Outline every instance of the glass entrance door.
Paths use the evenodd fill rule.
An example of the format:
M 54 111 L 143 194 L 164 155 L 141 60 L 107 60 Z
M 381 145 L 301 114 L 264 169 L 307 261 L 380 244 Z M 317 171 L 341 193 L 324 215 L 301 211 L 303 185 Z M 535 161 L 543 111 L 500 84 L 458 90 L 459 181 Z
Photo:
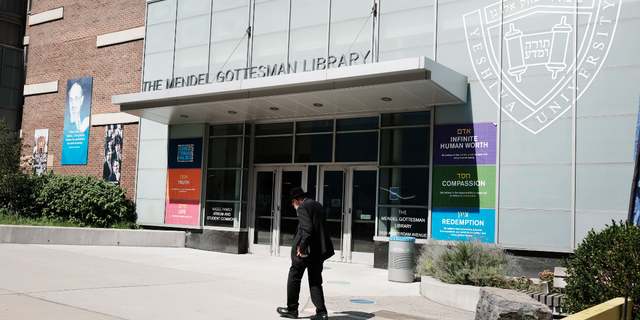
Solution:
M 337 254 L 329 260 L 351 262 L 373 265 L 373 251 L 374 241 L 377 176 L 376 167 L 338 166 L 327 166 L 320 169 L 319 198 L 325 209 L 328 229 Z
M 297 224 L 297 216 L 295 210 L 287 200 L 293 187 L 306 186 L 305 167 L 261 167 L 254 170 L 252 218 L 252 223 L 249 235 L 251 253 L 279 256 L 285 256 L 289 254 Z

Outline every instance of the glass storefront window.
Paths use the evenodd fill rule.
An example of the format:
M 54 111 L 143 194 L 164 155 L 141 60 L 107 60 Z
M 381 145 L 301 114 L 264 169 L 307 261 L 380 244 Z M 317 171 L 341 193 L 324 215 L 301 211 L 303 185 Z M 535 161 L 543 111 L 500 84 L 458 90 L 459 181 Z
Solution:
M 209 168 L 227 168 L 234 167 L 238 168 L 242 166 L 243 137 L 233 137 L 231 138 L 211 138 L 209 141 Z
M 429 168 L 381 168 L 379 179 L 379 205 L 404 205 L 427 206 L 428 202 Z
M 417 128 L 387 129 L 380 130 L 380 165 L 429 165 L 430 139 L 430 127 L 419 127 Z
M 378 142 L 378 131 L 372 132 L 337 133 L 336 137 L 336 162 L 372 162 L 377 160 Z
M 313 121 L 299 122 L 296 124 L 297 130 L 296 128 L 296 133 L 314 133 L 329 132 L 333 132 L 333 120 L 317 120 L 319 121 Z
M 405 113 L 383 114 L 381 117 L 381 127 L 409 126 L 420 125 L 430 125 L 430 112 L 411 112 L 409 113 Z
M 217 136 L 238 135 L 242 135 L 243 133 L 243 128 L 244 124 L 231 124 L 227 125 L 214 125 L 210 126 L 210 128 L 209 132 L 210 136 Z
M 333 134 L 323 134 L 317 135 L 310 135 L 296 136 L 296 155 L 295 162 L 332 162 L 333 140 Z
M 208 170 L 207 177 L 207 200 L 234 200 L 239 201 L 241 196 L 241 181 L 242 169 L 236 170 Z
M 288 136 L 286 137 L 264 137 L 260 138 L 256 137 L 254 143 L 254 163 L 292 163 L 293 145 L 293 136 Z
M 340 119 L 337 120 L 337 132 L 348 131 L 371 130 L 377 130 L 379 127 L 379 117 L 369 117 L 365 118 Z
M 293 132 L 293 123 L 289 122 L 290 123 L 281 123 L 265 124 L 255 125 L 255 136 L 269 135 L 290 134 L 294 133 Z

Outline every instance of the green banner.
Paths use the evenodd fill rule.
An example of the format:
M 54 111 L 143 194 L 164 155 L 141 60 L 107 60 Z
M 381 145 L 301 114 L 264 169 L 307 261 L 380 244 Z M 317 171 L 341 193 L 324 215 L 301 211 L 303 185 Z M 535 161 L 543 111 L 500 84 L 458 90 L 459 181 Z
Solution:
M 496 168 L 495 164 L 485 166 L 434 166 L 433 171 L 433 208 L 495 208 Z

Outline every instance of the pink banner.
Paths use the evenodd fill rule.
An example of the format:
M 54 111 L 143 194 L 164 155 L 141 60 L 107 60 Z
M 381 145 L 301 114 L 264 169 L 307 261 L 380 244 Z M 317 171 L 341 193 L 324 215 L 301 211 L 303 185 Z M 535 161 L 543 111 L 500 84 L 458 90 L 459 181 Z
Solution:
M 165 224 L 193 225 L 199 225 L 199 201 L 171 200 L 166 200 L 166 207 Z

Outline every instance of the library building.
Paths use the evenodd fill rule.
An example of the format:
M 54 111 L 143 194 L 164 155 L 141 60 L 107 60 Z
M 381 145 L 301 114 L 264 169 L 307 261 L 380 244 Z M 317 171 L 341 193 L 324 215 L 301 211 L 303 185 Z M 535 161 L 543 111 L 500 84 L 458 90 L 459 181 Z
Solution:
M 31 0 L 26 30 L 23 132 L 42 137 L 43 149 L 33 149 L 41 170 L 49 168 L 59 173 L 96 175 L 125 187 L 136 204 L 138 223 L 146 228 L 186 230 L 189 247 L 215 251 L 288 257 L 298 221 L 295 209 L 288 201 L 291 188 L 300 187 L 323 205 L 336 254 L 331 260 L 387 268 L 390 236 L 414 236 L 418 245 L 431 241 L 461 241 L 472 237 L 525 255 L 554 258 L 573 252 L 590 230 L 600 230 L 613 221 L 626 220 L 634 168 L 634 148 L 640 96 L 640 0 L 401 0 L 129 0 L 106 6 L 79 0 Z

